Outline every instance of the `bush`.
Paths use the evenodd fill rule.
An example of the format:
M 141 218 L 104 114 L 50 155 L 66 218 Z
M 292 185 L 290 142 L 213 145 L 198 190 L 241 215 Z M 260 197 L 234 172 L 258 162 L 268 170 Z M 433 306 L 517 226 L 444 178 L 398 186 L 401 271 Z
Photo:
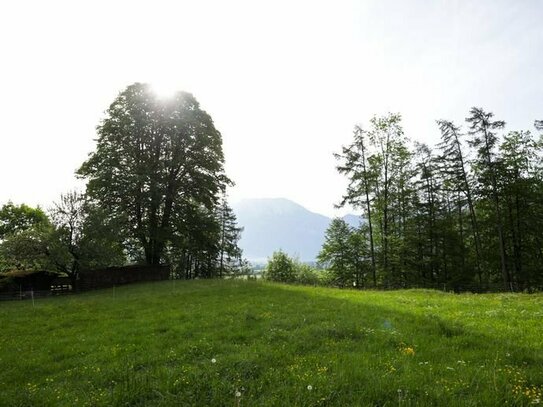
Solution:
M 310 285 L 317 285 L 319 282 L 319 276 L 318 272 L 308 265 L 301 263 L 296 263 L 296 281 L 301 284 Z
M 268 264 L 263 274 L 263 278 L 271 281 L 284 282 L 296 282 L 296 266 L 295 261 L 291 258 L 285 253 L 280 250 L 273 253 L 271 258 L 268 260 Z
M 335 286 L 336 284 L 336 274 L 331 271 L 327 269 L 323 270 L 321 270 L 318 275 L 318 284 L 322 286 Z
M 320 273 L 310 266 L 290 257 L 285 253 L 280 250 L 273 253 L 272 257 L 268 260 L 268 264 L 263 273 L 263 278 L 271 281 L 291 283 L 298 283 L 306 285 L 318 285 L 320 282 Z

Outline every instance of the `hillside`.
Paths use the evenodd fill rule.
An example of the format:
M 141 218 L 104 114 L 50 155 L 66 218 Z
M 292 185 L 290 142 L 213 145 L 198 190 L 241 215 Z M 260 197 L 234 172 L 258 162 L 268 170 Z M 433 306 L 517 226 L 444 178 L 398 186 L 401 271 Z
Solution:
M 281 249 L 293 256 L 297 256 L 303 261 L 314 261 L 323 244 L 325 232 L 331 220 L 330 218 L 310 211 L 295 202 L 282 198 L 274 199 L 246 199 L 232 205 L 237 217 L 239 225 L 244 227 L 240 245 L 244 252 L 244 256 L 252 261 L 265 261 L 274 251 Z M 354 215 L 347 215 L 343 218 L 352 226 L 358 226 L 360 218 Z
M 145 284 L 35 301 L 0 303 L 0 406 L 274 406 L 435 405 L 439 406 L 478 405 L 490 406 L 538 404 L 541 400 L 543 382 L 541 328 L 543 296 L 518 294 L 492 295 L 458 295 L 427 291 L 366 292 L 282 285 L 251 281 L 227 281 L 210 280 Z

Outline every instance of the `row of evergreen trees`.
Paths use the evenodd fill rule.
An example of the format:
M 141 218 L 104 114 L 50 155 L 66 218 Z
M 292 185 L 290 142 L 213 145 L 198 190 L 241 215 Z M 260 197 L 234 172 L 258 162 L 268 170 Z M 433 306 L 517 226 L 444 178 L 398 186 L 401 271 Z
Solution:
M 542 138 L 526 130 L 504 132 L 505 123 L 482 109 L 471 108 L 464 128 L 446 120 L 437 121 L 442 140 L 433 150 L 425 144 L 412 143 L 404 134 L 399 113 L 371 119 L 369 128 L 355 127 L 353 142 L 336 155 L 339 162 L 337 169 L 349 179 L 349 185 L 340 205 L 349 204 L 363 212 L 363 222 L 359 230 L 351 229 L 339 219 L 334 220 L 327 232 L 325 243 L 319 259 L 337 272 L 340 280 L 347 284 L 354 282 L 360 285 L 388 287 L 420 286 L 465 289 L 530 289 L 543 286 L 543 183 Z M 535 121 L 537 132 L 543 132 L 543 122 Z

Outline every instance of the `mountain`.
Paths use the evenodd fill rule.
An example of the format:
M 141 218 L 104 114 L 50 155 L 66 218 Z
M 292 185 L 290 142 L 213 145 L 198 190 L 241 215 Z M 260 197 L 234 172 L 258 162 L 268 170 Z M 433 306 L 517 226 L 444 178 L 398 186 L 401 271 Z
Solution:
M 275 251 L 280 249 L 292 256 L 296 256 L 303 261 L 314 261 L 323 244 L 325 232 L 331 221 L 329 217 L 312 212 L 292 201 L 282 198 L 264 199 L 248 199 L 232 204 L 232 208 L 236 214 L 239 226 L 244 226 L 240 246 L 244 252 L 244 257 L 253 262 L 264 262 Z M 346 215 L 344 219 L 350 226 L 359 227 L 360 217 L 353 215 Z
M 348 214 L 342 217 L 342 218 L 348 225 L 352 227 L 357 228 L 359 227 L 361 222 L 363 222 L 363 219 L 359 216 L 351 214 Z

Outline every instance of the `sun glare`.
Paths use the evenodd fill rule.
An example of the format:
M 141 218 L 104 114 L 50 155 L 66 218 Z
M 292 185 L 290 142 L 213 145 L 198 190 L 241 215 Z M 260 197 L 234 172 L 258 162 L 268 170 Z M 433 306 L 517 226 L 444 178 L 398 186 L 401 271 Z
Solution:
M 152 88 L 157 97 L 161 99 L 170 99 L 174 96 L 178 89 L 171 83 L 156 81 L 158 82 L 152 82 L 151 85 Z

